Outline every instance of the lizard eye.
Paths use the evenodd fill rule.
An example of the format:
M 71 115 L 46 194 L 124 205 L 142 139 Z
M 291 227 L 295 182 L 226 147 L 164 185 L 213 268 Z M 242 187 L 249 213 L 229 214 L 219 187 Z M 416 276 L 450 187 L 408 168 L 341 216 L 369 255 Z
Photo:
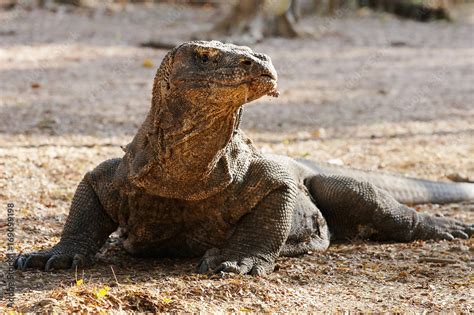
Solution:
M 205 63 L 209 61 L 209 56 L 206 54 L 205 54 L 201 56 L 201 60 L 204 64 Z

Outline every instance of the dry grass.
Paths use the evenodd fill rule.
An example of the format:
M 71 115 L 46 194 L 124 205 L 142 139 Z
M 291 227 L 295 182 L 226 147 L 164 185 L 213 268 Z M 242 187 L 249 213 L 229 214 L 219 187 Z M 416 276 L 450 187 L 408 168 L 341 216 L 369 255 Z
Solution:
M 474 174 L 474 115 L 472 81 L 473 65 L 472 26 L 469 22 L 420 24 L 377 16 L 339 20 L 304 19 L 302 26 L 316 35 L 316 39 L 283 40 L 274 38 L 253 48 L 271 55 L 280 74 L 281 97 L 276 100 L 265 98 L 246 108 L 244 127 L 262 150 L 326 161 L 334 158 L 348 165 L 370 169 L 381 169 L 441 180 L 451 173 Z M 153 36 L 180 36 L 199 23 L 205 28 L 214 11 L 162 5 L 157 7 L 128 6 L 126 12 L 101 9 L 75 12 L 24 11 L 0 12 L 0 114 L 0 197 L 3 203 L 14 202 L 16 213 L 16 251 L 25 252 L 53 245 L 58 239 L 74 189 L 84 173 L 105 159 L 121 155 L 120 147 L 129 141 L 148 110 L 152 78 L 164 52 L 138 48 L 136 44 Z M 97 266 L 82 272 L 16 272 L 16 311 L 170 311 L 288 312 L 353 310 L 368 311 L 438 311 L 445 310 L 469 312 L 473 310 L 472 240 L 448 242 L 419 242 L 408 244 L 376 244 L 357 241 L 347 244 L 334 244 L 327 252 L 279 260 L 277 271 L 263 279 L 230 275 L 203 276 L 193 273 L 196 260 L 140 260 L 127 256 L 113 238 L 99 256 Z M 455 204 L 441 207 L 430 205 L 419 207 L 420 211 L 436 212 L 474 222 L 473 204 Z M 5 260 L 5 218 L 0 219 L 0 259 Z

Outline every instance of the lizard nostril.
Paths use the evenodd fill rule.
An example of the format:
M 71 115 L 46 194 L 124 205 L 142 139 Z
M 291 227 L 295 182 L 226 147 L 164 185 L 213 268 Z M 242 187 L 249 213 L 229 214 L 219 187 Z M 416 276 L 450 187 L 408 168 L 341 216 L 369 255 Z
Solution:
M 241 59 L 241 64 L 246 66 L 250 66 L 252 65 L 252 61 L 248 59 L 243 59 L 242 61 Z

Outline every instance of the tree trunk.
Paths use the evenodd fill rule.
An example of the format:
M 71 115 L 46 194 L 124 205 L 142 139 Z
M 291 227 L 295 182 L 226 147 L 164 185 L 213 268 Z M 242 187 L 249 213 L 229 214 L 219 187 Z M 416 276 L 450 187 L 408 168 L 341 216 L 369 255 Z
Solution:
M 237 2 L 227 16 L 217 23 L 216 23 L 210 35 L 220 37 L 224 36 L 233 40 L 247 42 L 254 42 L 259 41 L 266 37 L 279 36 L 287 38 L 293 38 L 299 35 L 295 27 L 295 19 L 292 8 L 292 0 L 242 0 Z
M 445 1 L 440 1 L 437 6 L 430 6 L 422 2 L 420 3 L 409 0 L 358 0 L 358 5 L 361 7 L 366 6 L 374 10 L 382 10 L 404 18 L 412 19 L 423 22 L 440 19 L 451 20 Z

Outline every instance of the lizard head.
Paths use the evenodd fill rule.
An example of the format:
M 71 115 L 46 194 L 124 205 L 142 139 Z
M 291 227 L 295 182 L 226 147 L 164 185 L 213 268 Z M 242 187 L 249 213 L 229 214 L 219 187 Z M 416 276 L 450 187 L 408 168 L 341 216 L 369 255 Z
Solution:
M 265 95 L 278 96 L 276 86 L 277 74 L 270 58 L 266 54 L 254 53 L 249 47 L 222 43 L 218 41 L 195 41 L 182 44 L 174 48 L 164 59 L 155 80 L 154 94 L 159 91 L 161 96 L 170 99 L 183 97 L 191 103 L 223 106 L 227 107 L 233 111 L 242 105 Z
M 227 145 L 235 139 L 239 140 L 243 137 L 238 130 L 242 105 L 265 95 L 277 96 L 276 84 L 277 74 L 269 57 L 263 54 L 254 53 L 249 47 L 226 44 L 216 41 L 194 41 L 184 43 L 172 49 L 164 58 L 156 74 L 153 89 L 151 109 L 135 138 L 127 147 L 125 160 L 129 163 L 128 175 L 131 182 L 153 194 L 172 198 L 191 199 L 202 198 L 225 188 L 233 179 L 232 164 L 228 159 L 235 159 Z

